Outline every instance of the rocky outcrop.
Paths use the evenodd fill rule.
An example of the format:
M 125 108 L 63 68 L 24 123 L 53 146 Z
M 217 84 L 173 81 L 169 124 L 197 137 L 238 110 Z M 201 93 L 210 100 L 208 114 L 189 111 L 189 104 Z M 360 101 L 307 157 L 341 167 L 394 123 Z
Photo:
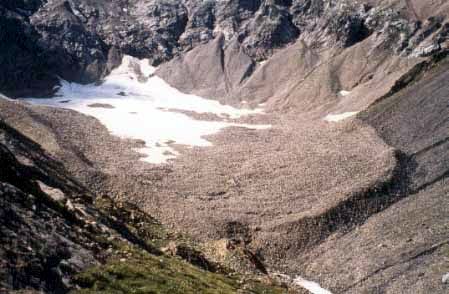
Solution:
M 156 255 L 161 253 L 148 241 L 159 237 L 154 233 L 159 226 L 152 217 L 140 211 L 137 207 L 123 203 L 119 204 L 112 202 L 110 198 L 104 195 L 100 196 L 83 186 L 49 150 L 35 142 L 4 122 L 2 117 L 0 121 L 0 211 L 0 293 L 10 293 L 16 290 L 33 290 L 45 293 L 66 293 L 76 287 L 75 275 L 91 267 L 103 263 L 115 252 L 111 249 L 121 243 L 136 247 L 145 252 Z M 49 135 L 37 122 L 35 132 L 40 134 L 41 138 Z M 9 108 L 2 104 L 2 114 L 7 113 Z M 50 135 L 46 140 L 52 141 Z
M 64 79 L 78 82 L 87 83 L 98 80 L 101 78 L 106 66 L 108 49 L 104 43 L 95 32 L 88 30 L 84 23 L 86 20 L 81 18 L 82 15 L 77 16 L 77 11 L 73 9 L 69 2 L 65 2 L 49 1 L 34 14 L 30 17 L 30 23 L 36 30 L 40 36 L 38 43 L 39 47 L 45 49 L 49 56 L 47 60 L 54 70 L 55 74 Z
M 36 11 L 41 4 L 41 1 L 8 1 L 0 3 L 0 64 L 2 69 L 0 75 L 0 91 L 7 95 L 24 96 L 34 93 L 38 93 L 42 95 L 50 95 L 57 80 L 54 76 L 47 61 L 47 56 L 44 50 L 37 45 L 39 35 L 33 27 L 28 23 L 28 16 Z
M 190 74 L 192 79 L 205 82 L 185 89 L 215 97 L 223 97 L 239 87 L 252 72 L 247 65 L 268 59 L 278 49 L 299 41 L 318 51 L 350 47 L 374 35 L 377 46 L 398 55 L 415 57 L 432 55 L 448 49 L 448 27 L 445 20 L 448 8 L 443 6 L 433 14 L 429 12 L 437 5 L 429 2 L 425 5 L 409 1 L 405 7 L 401 1 L 392 1 L 391 6 L 380 2 L 355 3 L 346 0 L 336 1 L 323 0 L 317 1 L 248 1 L 244 0 L 206 1 L 141 0 L 130 3 L 123 0 L 113 1 L 59 0 L 37 1 L 6 1 L 0 5 L 2 33 L 2 58 L 1 91 L 11 96 L 50 95 L 59 78 L 82 83 L 97 82 L 115 66 L 123 53 L 142 58 L 148 58 L 154 66 L 176 58 L 166 71 L 161 67 L 160 75 L 181 89 L 185 81 L 170 77 L 170 68 L 181 66 L 178 58 L 185 59 L 188 52 L 214 42 L 222 36 L 221 47 L 224 52 L 229 47 L 245 56 L 242 64 L 229 63 L 226 72 L 238 71 L 236 79 L 230 82 L 214 82 L 214 75 L 206 79 L 201 73 L 180 71 L 181 75 Z M 210 68 L 214 71 L 224 71 L 219 55 L 212 60 L 206 58 L 202 63 L 204 68 Z M 427 14 L 416 15 L 416 5 Z M 210 90 L 217 87 L 222 89 L 216 91 Z
M 20 96 L 50 94 L 58 78 L 83 83 L 97 82 L 114 67 L 118 65 L 122 52 L 139 57 L 149 57 L 155 65 L 172 58 L 178 51 L 178 38 L 184 30 L 187 20 L 185 7 L 179 1 L 139 1 L 129 5 L 127 1 L 72 1 L 52 0 L 43 2 L 39 1 L 20 3 L 9 2 L 0 4 L 0 13 L 5 16 L 2 20 L 2 45 L 6 47 L 3 51 L 18 52 L 18 61 L 12 53 L 2 55 L 1 64 L 4 72 L 0 75 L 1 91 L 11 96 Z M 18 72 L 11 77 L 8 71 Z M 17 38 L 18 34 L 25 37 Z
M 389 80 L 401 74 L 420 59 L 435 55 L 448 50 L 447 27 L 446 21 L 447 9 L 443 8 L 432 17 L 422 20 L 409 11 L 415 11 L 416 2 L 405 6 L 399 1 L 394 1 L 388 5 L 382 2 L 358 3 L 351 1 L 264 1 L 259 8 L 240 30 L 223 30 L 227 41 L 222 45 L 224 53 L 228 46 L 238 50 L 257 65 L 248 70 L 247 62 L 232 64 L 221 63 L 221 55 L 211 56 L 204 45 L 195 47 L 195 56 L 202 56 L 194 62 L 199 71 L 188 71 L 193 68 L 190 53 L 185 53 L 160 67 L 157 74 L 174 86 L 184 91 L 222 100 L 227 103 L 235 103 L 239 101 L 249 101 L 266 102 L 268 98 L 276 109 L 299 109 L 297 101 L 306 96 L 316 101 L 318 105 L 335 102 L 339 91 L 356 87 L 375 88 L 371 79 L 380 73 L 385 74 L 384 67 L 390 67 L 389 74 L 380 84 L 389 84 Z M 224 66 L 224 72 L 246 72 L 240 80 L 231 83 L 218 79 L 214 75 L 206 76 L 201 68 L 216 70 Z M 435 4 L 428 2 L 427 6 L 436 8 Z M 173 75 L 174 68 L 180 69 Z
M 97 245 L 92 234 L 94 227 L 86 228 L 88 216 L 81 218 L 78 214 L 85 209 L 89 202 L 88 197 L 83 199 L 81 190 L 63 178 L 62 174 L 56 176 L 57 172 L 62 172 L 61 166 L 45 155 L 39 146 L 21 136 L 16 131 L 1 122 L 0 127 L 2 138 L 0 145 L 0 163 L 2 167 L 0 174 L 0 237 L 2 245 L 0 249 L 1 260 L 0 269 L 1 274 L 0 291 L 29 288 L 42 289 L 49 293 L 54 293 L 68 290 L 71 286 L 71 279 L 73 274 L 97 262 L 93 250 L 99 253 L 101 249 Z M 61 197 L 52 198 L 53 193 L 46 193 L 40 188 L 52 186 L 54 191 L 58 191 Z M 14 152 L 20 156 L 21 163 L 9 148 L 13 148 Z M 7 148 L 5 140 L 12 147 Z M 81 197 L 77 201 L 75 195 Z

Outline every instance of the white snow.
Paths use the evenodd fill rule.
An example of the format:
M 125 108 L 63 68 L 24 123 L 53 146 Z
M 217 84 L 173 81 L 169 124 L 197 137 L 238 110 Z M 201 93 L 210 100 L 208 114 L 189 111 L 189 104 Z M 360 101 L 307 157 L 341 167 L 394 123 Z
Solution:
M 344 120 L 357 114 L 359 112 L 344 112 L 346 113 L 336 114 L 330 114 L 328 115 L 323 119 L 329 122 L 338 122 Z
M 449 273 L 445 273 L 447 274 L 443 275 L 442 279 L 442 283 L 444 284 L 448 284 L 449 282 Z
M 7 100 L 11 102 L 14 102 L 14 100 L 0 93 L 0 98 L 3 99 Z
M 112 134 L 125 138 L 142 139 L 147 145 L 138 151 L 148 156 L 142 159 L 150 163 L 161 164 L 179 154 L 170 147 L 170 143 L 194 146 L 211 146 L 210 142 L 204 139 L 203 136 L 213 134 L 226 127 L 233 126 L 245 127 L 255 129 L 263 129 L 272 127 L 268 125 L 251 125 L 230 123 L 225 121 L 225 117 L 235 118 L 254 113 L 261 113 L 263 109 L 238 109 L 196 96 L 182 93 L 171 87 L 161 79 L 155 76 L 149 77 L 156 69 L 150 66 L 147 60 L 139 60 L 125 55 L 121 66 L 112 72 L 101 85 L 83 85 L 61 81 L 61 86 L 57 93 L 58 98 L 46 99 L 24 99 L 32 103 L 75 110 L 96 118 L 107 127 Z M 178 112 L 168 111 L 172 109 L 192 111 L 199 113 L 212 113 L 224 118 L 223 121 L 200 121 Z M 92 107 L 91 104 L 104 104 L 109 107 Z M 139 77 L 139 67 L 142 74 Z
M 352 93 L 349 91 L 343 90 L 338 93 L 339 95 L 344 97 L 349 95 Z
M 331 292 L 325 289 L 321 288 L 321 286 L 317 283 L 303 279 L 302 277 L 298 277 L 294 279 L 294 283 L 297 285 L 302 287 L 314 294 L 332 294 Z

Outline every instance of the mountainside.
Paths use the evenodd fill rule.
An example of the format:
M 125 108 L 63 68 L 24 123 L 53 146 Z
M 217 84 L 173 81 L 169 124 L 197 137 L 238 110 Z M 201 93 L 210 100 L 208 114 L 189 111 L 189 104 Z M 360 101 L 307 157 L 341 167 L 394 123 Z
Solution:
M 302 293 L 307 289 L 312 293 L 445 293 L 449 292 L 449 4 L 446 0 L 112 0 L 5 0 L 0 3 L 0 92 L 16 101 L 0 96 L 0 269 L 0 293 L 24 290 L 63 293 L 74 291 L 84 293 Z M 233 117 L 224 113 L 202 113 L 175 107 L 158 109 L 203 121 L 228 123 L 232 126 L 205 138 L 211 146 L 197 147 L 166 141 L 171 159 L 162 165 L 144 162 L 136 149 L 150 148 L 142 138 L 113 136 L 107 124 L 74 111 L 61 108 L 71 100 L 60 90 L 70 86 L 74 92 L 84 84 L 102 85 L 115 93 L 113 99 L 153 99 L 131 89 L 126 91 L 104 78 L 119 67 L 124 84 L 132 80 L 147 86 L 164 82 L 179 90 L 254 112 L 247 116 Z M 29 97 L 54 97 L 56 107 L 37 106 L 18 99 Z M 103 103 L 88 105 L 106 112 L 119 106 Z M 148 64 L 134 61 L 126 55 L 148 60 Z M 137 128 L 124 121 L 121 129 Z M 248 129 L 247 124 L 270 127 Z
M 449 149 L 448 140 L 449 129 L 448 120 L 449 114 L 447 73 L 449 68 L 447 59 L 402 91 L 382 99 L 359 115 L 359 119 L 372 126 L 386 143 L 403 153 L 403 174 L 397 180 L 403 182 L 397 202 L 380 213 L 369 218 L 361 226 L 334 239 L 330 238 L 302 257 L 300 263 L 304 264 L 311 276 L 319 272 L 336 293 L 443 293 L 447 291 L 447 285 L 441 283 L 442 273 L 447 272 L 449 245 L 447 220 L 449 215 L 448 164 Z
M 107 74 L 117 63 L 121 54 L 150 58 L 154 66 L 176 57 L 172 64 L 162 67 L 159 74 L 169 82 L 184 90 L 204 92 L 208 96 L 235 96 L 234 90 L 252 88 L 252 83 L 248 80 L 257 68 L 257 63 L 270 57 L 277 49 L 296 42 L 304 43 L 308 62 L 300 79 L 318 65 L 345 48 L 370 39 L 369 50 L 387 51 L 389 55 L 397 55 L 417 57 L 426 56 L 447 50 L 448 44 L 447 40 L 448 28 L 444 20 L 449 8 L 445 1 L 358 1 L 298 0 L 292 1 L 209 1 L 135 0 L 131 1 L 39 0 L 8 1 L 0 3 L 2 52 L 2 64 L 6 70 L 17 74 L 1 75 L 0 86 L 6 94 L 20 96 L 32 90 L 33 95 L 48 95 L 58 76 L 68 80 L 86 83 L 95 81 Z M 353 86 L 358 81 L 352 81 L 341 86 Z M 175 75 L 171 77 L 170 67 L 175 67 Z M 193 56 L 206 56 L 201 61 Z M 201 70 L 189 69 L 192 65 Z M 13 56 L 16 62 L 10 63 Z M 188 78 L 180 79 L 187 74 Z
M 133 204 L 123 201 L 113 201 L 99 185 L 106 176 L 98 165 L 89 162 L 78 149 L 88 146 L 88 141 L 76 146 L 60 134 L 71 131 L 59 124 L 56 131 L 46 119 L 49 115 L 54 122 L 59 115 L 72 127 L 81 121 L 90 126 L 90 132 L 96 129 L 97 136 L 102 135 L 118 144 L 117 139 L 108 136 L 104 128 L 93 119 L 71 111 L 43 109 L 35 109 L 1 99 L 0 103 L 1 117 L 38 140 L 39 144 L 4 122 L 0 120 L 0 239 L 0 293 L 131 293 L 137 288 L 144 293 L 235 293 L 241 291 L 245 293 L 297 293 L 263 275 L 248 255 L 237 246 L 229 245 L 220 252 L 230 261 L 215 260 L 214 254 L 203 253 L 203 247 L 186 236 L 171 231 Z M 247 267 L 247 271 L 237 272 L 231 265 L 231 260 L 238 264 L 239 269 Z M 125 151 L 115 144 L 115 155 Z

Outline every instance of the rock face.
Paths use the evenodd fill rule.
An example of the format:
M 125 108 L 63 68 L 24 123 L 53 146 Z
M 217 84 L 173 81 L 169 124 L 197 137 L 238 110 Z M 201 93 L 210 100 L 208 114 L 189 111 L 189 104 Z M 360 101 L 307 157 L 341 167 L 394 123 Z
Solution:
M 184 0 L 180 1 L 169 0 L 101 1 L 73 0 L 36 1 L 4 1 L 0 4 L 2 56 L 1 63 L 3 70 L 0 76 L 0 90 L 11 96 L 38 95 L 49 95 L 58 77 L 72 81 L 86 83 L 98 81 L 116 65 L 122 53 L 149 59 L 153 65 L 161 64 L 178 56 L 182 58 L 191 50 L 196 49 L 200 51 L 204 44 L 220 43 L 223 51 L 229 47 L 243 56 L 235 59 L 242 65 L 231 63 L 223 65 L 219 54 L 203 61 L 204 66 L 213 70 L 239 71 L 234 80 L 214 82 L 214 75 L 204 80 L 202 73 L 182 72 L 191 75 L 192 80 L 202 80 L 206 85 L 195 85 L 195 91 L 214 97 L 222 97 L 238 87 L 252 72 L 252 66 L 248 71 L 248 64 L 268 59 L 277 49 L 300 40 L 310 47 L 319 50 L 350 47 L 375 34 L 378 45 L 398 55 L 415 56 L 425 56 L 432 55 L 447 49 L 448 26 L 444 17 L 448 9 L 446 5 L 441 6 L 429 1 L 424 4 L 410 1 L 404 6 L 401 1 L 391 1 L 390 5 L 377 1 L 364 1 L 360 4 L 345 0 L 337 1 L 324 0 L 314 1 L 297 0 L 293 1 L 263 0 L 254 1 L 240 0 L 212 1 Z M 177 57 L 167 69 L 162 68 L 159 74 L 175 86 L 187 91 L 189 87 L 182 88 L 185 81 L 170 77 L 171 67 L 182 66 Z M 416 14 L 417 9 L 423 10 L 423 16 Z M 13 89 L 12 84 L 24 86 Z M 211 88 L 223 88 L 216 91 Z
M 28 16 L 36 11 L 42 3 L 39 1 L 3 1 L 0 5 L 0 63 L 2 70 L 0 74 L 0 91 L 8 95 L 13 95 L 24 96 L 34 92 L 45 95 L 51 94 L 52 87 L 57 81 L 53 75 L 48 64 L 45 51 L 36 44 L 40 36 L 33 27 L 28 23 Z
M 263 1 L 252 17 L 236 30 L 220 29 L 225 25 L 217 24 L 214 30 L 223 32 L 227 41 L 222 44 L 223 55 L 210 56 L 211 50 L 203 45 L 195 47 L 191 52 L 185 53 L 160 67 L 157 74 L 174 86 L 183 91 L 219 99 L 227 103 L 242 101 L 266 102 L 270 98 L 274 107 L 287 109 L 298 106 L 298 102 L 305 94 L 320 104 L 332 102 L 343 87 L 349 89 L 363 85 L 377 75 L 375 70 L 391 66 L 400 61 L 403 65 L 408 62 L 448 51 L 447 26 L 446 17 L 449 11 L 447 5 L 441 7 L 430 1 L 420 4 L 410 1 L 405 5 L 400 1 L 391 1 L 387 4 L 380 1 L 365 1 L 355 3 L 351 1 L 323 1 Z M 230 81 L 206 76 L 204 69 L 216 70 L 221 67 L 224 73 L 235 73 L 246 72 L 239 79 Z M 224 58 L 228 46 L 240 52 L 239 64 L 233 63 L 227 64 Z M 428 8 L 435 8 L 435 14 L 416 15 L 417 6 Z M 395 69 L 404 70 L 404 66 L 393 66 L 387 71 L 401 74 Z M 247 58 L 252 60 L 255 65 L 248 70 Z M 214 35 L 215 40 L 207 44 L 215 44 L 221 36 Z M 192 63 L 191 54 L 195 54 L 197 60 Z M 281 86 L 272 80 L 281 81 Z M 174 68 L 178 74 L 173 76 Z M 267 64 L 257 62 L 265 60 Z M 200 70 L 191 71 L 192 67 Z M 343 77 L 347 80 L 339 82 Z
M 39 82 L 47 82 L 43 88 L 50 88 L 57 83 L 57 77 L 76 82 L 87 83 L 98 81 L 120 61 L 122 52 L 139 57 L 150 57 L 154 65 L 167 60 L 179 51 L 177 41 L 183 31 L 187 21 L 186 9 L 179 1 L 135 1 L 129 5 L 127 1 L 69 1 L 54 0 L 42 2 L 38 1 L 21 3 L 9 2 L 0 4 L 0 12 L 2 16 L 2 43 L 12 52 L 15 45 L 18 49 L 21 67 L 12 62 L 15 56 L 2 54 L 2 62 L 3 72 L 0 78 L 2 91 L 11 96 L 20 96 L 29 95 L 27 91 L 13 90 L 10 84 L 18 84 L 19 77 L 9 75 L 8 71 L 18 71 L 31 74 L 20 77 L 25 89 L 29 89 L 33 95 L 50 94 L 38 88 Z M 27 37 L 18 39 L 19 34 Z
M 73 274 L 97 262 L 88 244 L 93 244 L 93 239 L 89 232 L 83 226 L 84 220 L 78 217 L 72 204 L 65 206 L 64 203 L 75 202 L 74 195 L 81 195 L 82 191 L 71 183 L 67 183 L 56 163 L 49 158 L 38 145 L 26 139 L 3 123 L 0 123 L 0 131 L 2 138 L 0 145 L 0 163 L 2 167 L 0 173 L 0 238 L 2 245 L 0 249 L 1 260 L 0 269 L 1 274 L 0 291 L 28 288 L 41 289 L 49 293 L 54 293 L 68 290 L 71 286 L 71 279 Z M 67 195 L 66 199 L 52 200 L 50 196 L 42 191 L 37 182 L 38 180 L 57 187 L 61 187 Z M 88 202 L 86 198 L 76 202 L 84 208 Z M 9 148 L 14 148 L 15 154 L 20 154 L 21 163 Z M 4 145 L 6 139 L 10 147 Z
M 108 48 L 95 32 L 89 30 L 85 23 L 88 20 L 82 18 L 83 14 L 71 6 L 69 2 L 61 1 L 50 1 L 44 5 L 34 14 L 30 17 L 30 23 L 40 35 L 38 43 L 39 47 L 44 48 L 50 57 L 46 60 L 58 75 L 63 79 L 87 83 L 100 79 L 105 70 Z

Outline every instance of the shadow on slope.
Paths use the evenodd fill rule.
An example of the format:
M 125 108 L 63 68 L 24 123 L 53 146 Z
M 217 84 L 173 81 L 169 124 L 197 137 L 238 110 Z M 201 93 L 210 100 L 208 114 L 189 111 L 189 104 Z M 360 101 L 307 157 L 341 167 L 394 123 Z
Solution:
M 0 293 L 7 293 L 23 290 L 42 293 L 65 293 L 80 287 L 80 293 L 97 293 L 101 291 L 119 293 L 127 293 L 138 290 L 144 293 L 234 293 L 243 288 L 250 289 L 251 293 L 287 293 L 287 289 L 251 276 L 229 275 L 228 270 L 206 259 L 202 253 L 188 245 L 178 246 L 176 255 L 163 254 L 160 248 L 170 242 L 181 242 L 183 238 L 168 233 L 155 219 L 141 211 L 137 206 L 122 202 L 114 202 L 106 196 L 95 195 L 72 178 L 63 165 L 50 155 L 39 145 L 0 120 L 0 243 Z
M 371 216 L 359 226 L 344 234 L 335 234 L 299 258 L 304 266 L 302 273 L 306 276 L 321 275 L 321 283 L 327 288 L 339 293 L 447 293 L 448 287 L 441 282 L 442 277 L 449 269 L 449 231 L 447 226 L 449 211 L 449 172 L 449 131 L 449 72 L 449 60 L 446 58 L 421 72 L 398 92 L 385 97 L 359 115 L 359 119 L 371 125 L 386 142 L 404 154 L 413 164 L 413 168 L 408 169 L 408 184 L 406 197 L 378 213 Z

